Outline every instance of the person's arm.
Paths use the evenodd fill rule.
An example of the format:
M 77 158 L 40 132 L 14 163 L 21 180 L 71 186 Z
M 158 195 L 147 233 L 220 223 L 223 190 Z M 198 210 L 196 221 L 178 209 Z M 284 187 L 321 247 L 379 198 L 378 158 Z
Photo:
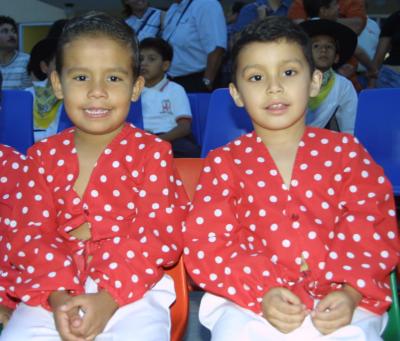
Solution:
M 204 50 L 207 54 L 206 67 L 203 76 L 209 84 L 207 88 L 211 90 L 220 67 L 227 44 L 227 30 L 221 5 L 217 2 L 213 1 L 204 1 L 204 3 L 199 7 L 197 15 L 195 19 L 196 26 L 199 33 L 199 42 Z
M 165 133 L 159 135 L 160 138 L 166 141 L 173 141 L 179 138 L 185 137 L 186 136 L 190 134 L 191 130 L 191 118 L 181 118 L 177 120 L 177 126 Z
M 92 279 L 97 282 L 99 287 L 108 292 L 119 306 L 122 306 L 140 299 L 164 274 L 164 267 L 172 266 L 177 262 L 182 250 L 182 227 L 186 212 L 187 199 L 184 192 L 183 187 L 173 167 L 173 159 L 170 144 L 160 140 L 156 142 L 150 136 L 148 141 L 144 140 L 141 146 L 145 146 L 146 150 L 136 156 L 137 162 L 141 162 L 140 172 L 129 170 L 133 180 L 133 187 L 129 197 L 125 198 L 134 211 L 124 221 L 116 221 L 116 232 L 115 237 L 101 240 L 93 251 L 88 271 Z M 128 224 L 129 228 L 122 227 L 121 224 Z
M 357 93 L 354 87 L 350 81 L 346 79 L 340 79 L 340 91 L 338 97 L 338 103 L 339 107 L 335 114 L 337 121 L 339 129 L 342 132 L 354 134 L 355 123 L 357 111 L 358 97 Z
M 14 220 L 18 222 L 17 225 L 9 235 L 10 243 L 10 262 L 19 272 L 20 281 L 15 284 L 15 292 L 23 301 L 31 305 L 42 305 L 45 309 L 50 309 L 48 298 L 52 292 L 62 288 L 75 294 L 83 292 L 83 286 L 77 276 L 78 270 L 70 255 L 72 251 L 66 245 L 67 241 L 59 235 L 57 210 L 55 206 L 55 199 L 47 181 L 51 181 L 51 174 L 47 173 L 43 164 L 31 159 L 27 159 L 26 172 L 22 176 L 18 195 L 19 199 L 14 206 L 12 216 Z M 41 151 L 41 155 L 49 155 L 45 152 Z M 79 226 L 79 217 L 75 217 Z M 32 286 L 31 281 L 38 285 Z
M 337 194 L 337 201 L 341 211 L 335 227 L 335 233 L 331 241 L 328 245 L 329 251 L 322 276 L 330 285 L 334 284 L 349 285 L 362 295 L 359 305 L 378 314 L 383 314 L 390 304 L 391 292 L 389 282 L 390 273 L 398 263 L 400 249 L 395 207 L 392 187 L 385 176 L 382 168 L 376 164 L 361 144 L 353 137 L 349 135 L 343 137 L 341 147 L 342 159 L 341 172 L 336 177 L 341 179 L 341 190 Z M 338 288 L 332 287 L 331 292 Z
M 208 79 L 210 82 L 210 84 L 205 86 L 209 89 L 207 90 L 212 90 L 214 82 L 222 62 L 224 56 L 225 50 L 225 49 L 221 47 L 218 47 L 210 53 L 208 54 L 207 58 L 207 62 L 206 69 L 204 73 L 204 78 Z
M 241 188 L 232 166 L 233 160 L 230 159 L 229 152 L 219 150 L 211 151 L 205 161 L 204 166 L 190 212 L 186 220 L 184 260 L 188 273 L 194 281 L 204 290 L 226 298 L 245 308 L 259 314 L 262 310 L 261 304 L 264 294 L 271 288 L 285 285 L 278 280 L 277 269 L 281 267 L 271 261 L 271 255 L 266 252 L 256 252 L 252 253 L 249 249 L 245 250 L 241 242 L 241 236 L 246 233 L 237 216 Z
M 375 65 L 369 56 L 366 52 L 361 46 L 357 45 L 357 47 L 354 53 L 354 55 L 357 59 L 367 70 L 367 77 L 370 78 L 376 78 L 378 73 L 378 71 Z

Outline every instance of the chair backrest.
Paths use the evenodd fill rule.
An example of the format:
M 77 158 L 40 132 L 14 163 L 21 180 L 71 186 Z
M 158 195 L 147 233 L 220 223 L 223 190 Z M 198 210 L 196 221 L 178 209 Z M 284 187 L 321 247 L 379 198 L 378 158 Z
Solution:
M 198 145 L 202 146 L 204 135 L 205 125 L 211 94 L 207 93 L 188 93 L 189 100 L 191 108 L 192 114 L 192 125 L 191 127 L 192 133 Z
M 397 282 L 396 271 L 392 271 L 390 278 L 392 294 L 392 304 L 388 312 L 389 318 L 387 325 L 383 334 L 383 340 L 388 341 L 400 340 L 400 307 L 398 289 Z
M 140 98 L 139 100 L 135 102 L 131 102 L 130 110 L 127 117 L 127 122 L 129 122 L 133 124 L 137 127 L 141 129 L 143 129 L 143 125 L 142 106 Z M 58 128 L 58 132 L 59 132 L 68 128 L 72 126 L 73 125 L 68 116 L 65 110 L 64 106 L 63 105 L 62 110 L 60 117 Z
M 253 127 L 250 119 L 244 108 L 237 107 L 231 97 L 227 88 L 221 88 L 215 90 L 211 95 L 206 121 L 204 133 L 204 138 L 202 146 L 201 157 L 206 157 L 209 151 L 223 145 L 240 136 L 253 130 Z
M 1 95 L 2 97 L 0 113 L 0 143 L 10 145 L 25 155 L 27 149 L 34 143 L 33 130 L 33 96 L 29 91 L 19 90 L 3 90 Z
M 371 89 L 363 90 L 359 96 L 354 135 L 359 139 L 369 152 L 376 162 L 382 166 L 386 175 L 392 183 L 396 195 L 400 195 L 400 107 L 399 103 L 400 95 L 400 88 L 383 88 L 381 89 Z
M 180 341 L 184 336 L 188 319 L 189 311 L 189 292 L 186 271 L 184 266 L 182 256 L 178 263 L 173 267 L 167 270 L 167 272 L 174 280 L 176 295 L 176 301 L 171 307 L 171 320 L 172 324 L 171 333 L 171 341 Z M 175 164 L 189 198 L 192 200 L 194 193 L 202 167 L 203 160 L 199 158 L 198 159 L 184 158 L 175 159 Z

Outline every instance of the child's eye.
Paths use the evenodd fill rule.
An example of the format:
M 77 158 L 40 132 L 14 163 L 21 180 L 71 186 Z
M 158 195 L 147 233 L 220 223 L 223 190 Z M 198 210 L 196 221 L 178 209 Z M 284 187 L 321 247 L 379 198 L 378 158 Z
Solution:
M 87 80 L 87 77 L 84 75 L 77 75 L 79 76 L 75 76 L 74 79 L 78 81 L 83 81 Z
M 294 70 L 290 69 L 289 70 L 285 70 L 284 73 L 285 76 L 290 76 L 288 77 L 296 75 L 298 73 Z
M 109 79 L 111 82 L 117 82 L 121 80 L 121 78 L 117 76 L 110 76 Z
M 260 75 L 254 75 L 249 77 L 249 81 L 253 82 L 257 82 L 262 80 L 262 76 Z

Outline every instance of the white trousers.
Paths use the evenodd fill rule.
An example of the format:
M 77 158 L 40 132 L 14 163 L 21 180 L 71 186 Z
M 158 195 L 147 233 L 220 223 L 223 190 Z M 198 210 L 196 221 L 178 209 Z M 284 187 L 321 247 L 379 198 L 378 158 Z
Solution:
M 387 322 L 387 313 L 382 316 L 374 314 L 362 308 L 357 308 L 354 313 L 352 323 L 328 335 L 323 335 L 313 326 L 310 316 L 307 316 L 303 323 L 300 327 L 288 334 L 281 333 L 264 318 L 221 297 L 206 293 L 203 297 L 200 305 L 199 314 L 200 322 L 211 331 L 212 336 L 212 340 L 219 341 L 307 341 L 315 340 L 332 341 L 375 341 L 382 340 L 381 335 Z
M 170 329 L 171 327 L 169 306 L 175 301 L 175 293 L 173 280 L 167 275 L 165 275 L 151 290 L 146 293 L 142 299 L 122 307 L 117 310 L 108 322 L 103 332 L 96 337 L 96 341 L 159 341 L 170 340 Z M 46 310 L 40 306 L 34 307 L 22 303 L 17 306 L 7 326 L 3 331 L 0 337 L 0 341 L 60 341 L 60 337 L 56 329 L 54 321 L 53 313 Z M 92 279 L 88 278 L 84 288 L 87 293 L 93 292 L 97 292 L 97 285 Z

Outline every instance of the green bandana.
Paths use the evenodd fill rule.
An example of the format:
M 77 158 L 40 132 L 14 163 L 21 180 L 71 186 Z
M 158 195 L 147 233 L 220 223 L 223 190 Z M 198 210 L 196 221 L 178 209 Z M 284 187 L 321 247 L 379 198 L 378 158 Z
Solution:
M 34 122 L 35 126 L 39 128 L 46 129 L 52 123 L 55 118 L 62 101 L 57 99 L 54 94 L 51 86 L 48 81 L 45 87 L 38 86 L 34 86 L 35 99 L 34 102 Z
M 322 82 L 321 88 L 319 94 L 315 97 L 310 97 L 309 99 L 308 106 L 311 111 L 315 111 L 321 104 L 323 102 L 330 92 L 335 82 L 335 77 L 336 79 L 335 72 L 331 69 L 327 70 L 329 71 L 324 72 Z

